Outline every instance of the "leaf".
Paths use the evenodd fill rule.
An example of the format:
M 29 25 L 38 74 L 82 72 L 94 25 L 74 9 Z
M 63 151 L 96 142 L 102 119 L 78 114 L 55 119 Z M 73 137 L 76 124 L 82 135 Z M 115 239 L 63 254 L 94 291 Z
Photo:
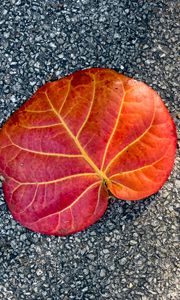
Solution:
M 46 84 L 42 87 L 17 111 L 12 115 L 0 131 L 0 172 L 4 178 L 3 187 L 5 197 L 9 208 L 16 220 L 31 230 L 43 233 L 57 235 L 66 235 L 82 230 L 97 221 L 104 213 L 107 207 L 109 193 L 123 200 L 136 200 L 144 198 L 158 191 L 167 179 L 172 169 L 175 155 L 176 143 L 176 133 L 174 124 L 161 99 L 156 92 L 145 84 L 127 77 L 109 69 L 98 69 L 94 68 L 77 72 L 60 80 Z

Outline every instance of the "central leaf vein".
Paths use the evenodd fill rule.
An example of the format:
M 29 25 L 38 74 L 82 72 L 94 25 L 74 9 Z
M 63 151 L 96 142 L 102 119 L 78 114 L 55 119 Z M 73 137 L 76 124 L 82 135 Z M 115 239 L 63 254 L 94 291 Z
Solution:
M 64 120 L 59 113 L 60 112 L 57 112 L 52 103 L 46 91 L 45 93 L 46 97 L 48 102 L 54 113 L 59 119 L 63 126 L 66 130 L 69 135 L 73 140 L 80 151 L 83 157 L 96 173 L 102 180 L 104 179 L 108 181 L 108 179 L 104 172 L 103 172 L 100 170 L 99 169 L 93 161 L 89 156 L 82 146 L 79 141 L 72 132 Z

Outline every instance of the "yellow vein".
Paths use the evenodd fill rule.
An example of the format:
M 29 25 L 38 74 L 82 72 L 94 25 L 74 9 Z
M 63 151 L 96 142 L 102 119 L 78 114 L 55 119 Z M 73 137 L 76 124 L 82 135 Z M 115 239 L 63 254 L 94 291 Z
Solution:
M 60 214 L 66 210 L 70 208 L 72 208 L 72 206 L 74 206 L 79 200 L 82 196 L 83 196 L 90 190 L 95 186 L 100 183 L 102 182 L 100 181 L 98 181 L 92 184 L 83 191 L 70 205 L 59 212 Z
M 157 160 L 150 164 L 148 164 L 139 168 L 127 171 L 121 172 L 122 173 L 117 173 L 111 176 L 109 179 L 111 179 L 117 176 L 125 175 L 129 173 L 134 173 L 134 172 L 143 170 L 150 167 L 154 167 L 154 163 L 155 164 L 159 162 L 166 157 L 168 151 L 170 146 L 169 146 L 166 151 L 164 155 L 162 156 L 160 157 L 162 158 L 157 159 Z
M 25 112 L 34 113 L 44 113 L 52 111 L 52 109 L 42 110 L 33 110 L 25 109 Z
M 40 125 L 36 126 L 30 126 L 20 125 L 20 127 L 28 129 L 44 129 L 51 128 L 56 126 L 60 126 L 62 124 L 58 123 L 53 123 L 55 124 L 44 125 L 38 126 Z
M 63 212 L 73 207 L 79 200 L 82 196 L 83 196 L 90 190 L 95 186 L 100 183 L 101 183 L 101 181 L 97 181 L 99 182 L 96 182 L 91 185 L 82 192 L 71 204 L 62 210 L 60 211 L 56 211 L 58 212 L 53 213 L 41 218 L 36 221 L 31 223 L 32 224 L 34 224 L 42 220 L 57 214 L 61 215 Z
M 13 162 L 13 160 L 15 160 L 18 156 L 20 152 L 20 151 L 13 156 L 13 158 L 11 155 L 11 159 L 7 161 L 6 165 L 5 169 L 6 168 L 8 164 Z
M 85 149 L 94 138 L 96 134 L 95 132 L 84 146 L 83 144 L 83 148 Z
M 59 230 L 60 224 L 60 215 L 58 212 L 58 219 L 56 227 L 55 226 L 54 230 L 51 231 L 51 234 L 55 233 Z M 37 220 L 35 223 L 38 222 Z M 56 212 L 56 214 L 57 214 L 57 213 Z
M 98 190 L 98 197 L 96 205 L 94 210 L 93 215 L 95 215 L 99 204 L 101 191 L 102 187 L 102 186 L 101 184 Z
M 107 153 L 109 147 L 112 139 L 117 128 L 120 118 L 123 106 L 126 93 L 122 84 L 124 94 L 123 95 L 120 107 L 117 118 L 115 124 L 115 125 L 112 131 L 107 144 L 106 145 L 105 151 L 103 157 L 101 168 L 101 170 L 102 170 L 104 166 L 105 160 Z
M 77 101 L 75 104 L 71 105 L 70 109 L 63 115 L 64 120 L 68 115 L 69 115 L 76 106 L 78 106 L 78 105 Z
M 102 179 L 106 179 L 108 182 L 108 179 L 106 175 L 101 171 L 98 168 L 92 160 L 88 155 L 81 145 L 77 138 L 74 135 L 69 128 L 66 123 L 60 115 L 55 109 L 48 96 L 47 93 L 45 93 L 48 101 L 54 112 L 56 116 L 57 116 L 69 135 L 73 140 L 78 148 L 82 154 L 84 158 L 88 163 Z
M 13 142 L 7 131 L 5 131 L 5 133 L 8 138 L 12 144 L 14 146 L 23 151 L 26 151 L 30 153 L 35 154 L 47 156 L 58 157 L 73 158 L 78 157 L 82 157 L 82 154 L 68 154 L 58 153 L 44 152 L 33 150 L 32 150 L 28 148 L 23 147 Z
M 105 174 L 110 167 L 113 162 L 121 155 L 122 155 L 122 153 L 126 151 L 129 147 L 133 145 L 146 135 L 147 131 L 148 132 L 152 125 L 155 117 L 155 106 L 154 108 L 153 115 L 149 126 L 147 128 L 141 135 L 129 144 L 127 146 L 114 156 L 114 157 L 109 163 L 104 171 Z
M 70 207 L 69 210 L 70 210 L 71 218 L 71 229 L 75 230 L 73 229 L 75 229 L 74 224 L 75 224 L 74 219 L 73 212 L 72 211 L 72 207 Z
M 17 186 L 13 189 L 13 190 L 11 194 L 11 196 L 10 200 L 11 202 L 14 194 L 22 185 L 21 184 Z M 21 196 L 21 198 L 22 198 L 22 197 Z
M 32 206 L 32 205 L 35 200 L 37 193 L 38 189 L 38 185 L 37 185 L 35 190 L 34 195 L 31 201 L 23 210 L 18 212 L 19 213 L 21 214 L 25 212 L 28 208 Z
M 71 175 L 57 179 L 47 181 L 37 182 L 20 182 L 13 178 L 12 179 L 20 185 L 14 189 L 18 189 L 20 186 L 33 185 L 35 184 L 39 186 L 40 185 L 45 185 L 57 183 L 71 179 L 77 178 L 79 177 L 94 176 L 96 175 L 97 177 L 96 173 L 80 173 L 72 175 Z
M 122 190 L 122 187 L 126 187 L 124 188 L 129 189 L 136 192 L 140 192 L 139 191 L 129 187 L 129 186 L 126 185 L 118 182 L 114 180 L 110 181 L 116 185 L 120 186 Z
M 71 84 L 72 79 L 68 80 L 68 87 L 67 92 L 65 96 L 61 106 L 58 112 L 60 114 L 68 97 L 70 92 Z
M 96 87 L 96 83 L 95 76 L 93 76 L 93 86 L 92 99 L 90 105 L 89 110 L 84 121 L 79 130 L 76 136 L 76 138 L 79 138 L 79 136 L 84 127 L 88 120 L 91 113 L 95 98 Z
M 126 90 L 125 91 L 124 86 L 122 82 L 121 83 L 125 94 L 128 95 L 126 94 L 130 92 L 136 88 L 136 86 L 134 86 Z M 119 93 L 117 91 L 110 89 L 112 88 L 107 87 L 105 88 L 111 92 L 113 92 L 119 96 Z
M 12 143 L 7 145 L 6 145 L 2 147 L 0 145 L 0 151 L 7 148 L 11 146 L 12 147 L 13 146 Z

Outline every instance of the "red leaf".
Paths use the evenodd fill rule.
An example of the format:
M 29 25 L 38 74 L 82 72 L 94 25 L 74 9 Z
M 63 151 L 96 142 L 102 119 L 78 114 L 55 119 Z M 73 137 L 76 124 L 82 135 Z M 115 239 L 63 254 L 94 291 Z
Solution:
M 119 198 L 126 200 L 138 200 L 157 192 L 167 179 L 172 169 L 175 155 L 176 143 L 176 133 L 174 124 L 160 97 L 149 87 L 143 83 L 129 78 L 108 69 L 90 69 L 77 72 L 58 81 L 46 84 L 35 93 L 33 97 L 22 106 L 17 112 L 13 114 L 0 131 L 0 172 L 4 178 L 3 187 L 7 203 L 15 219 L 25 226 L 32 230 L 47 234 L 62 235 L 70 234 L 81 230 L 97 221 L 103 214 L 107 207 L 108 199 L 108 192 Z

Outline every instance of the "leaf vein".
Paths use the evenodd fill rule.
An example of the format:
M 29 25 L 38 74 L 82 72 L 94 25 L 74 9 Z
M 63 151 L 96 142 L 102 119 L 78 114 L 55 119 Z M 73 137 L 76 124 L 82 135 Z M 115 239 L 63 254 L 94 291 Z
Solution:
M 93 90 L 91 103 L 89 109 L 89 110 L 86 117 L 79 130 L 76 136 L 76 138 L 79 138 L 79 136 L 86 124 L 92 111 L 93 106 L 95 98 L 96 88 L 96 83 L 95 76 L 93 76 Z
M 104 171 L 104 173 L 106 173 L 110 167 L 113 162 L 124 152 L 131 146 L 136 143 L 144 137 L 149 131 L 153 123 L 155 116 L 155 106 L 154 109 L 152 117 L 150 124 L 142 134 L 133 141 L 130 143 L 118 153 L 115 155 L 109 163 Z
M 31 207 L 35 200 L 37 193 L 38 189 L 38 185 L 37 185 L 35 190 L 34 195 L 31 202 L 21 211 L 17 212 L 21 214 L 23 213 L 30 207 Z
M 156 160 L 152 163 L 147 165 L 145 165 L 142 167 L 128 171 L 120 172 L 122 173 L 117 173 L 109 177 L 109 179 L 113 178 L 117 176 L 119 176 L 130 173 L 134 173 L 134 172 L 143 170 L 152 166 L 153 167 L 155 166 L 153 165 L 159 162 L 166 156 L 169 149 L 169 146 L 166 151 L 161 157 L 162 158 L 160 158 Z
M 44 113 L 52 111 L 52 109 L 42 110 L 33 110 L 25 109 L 25 112 L 34 113 Z
M 121 103 L 118 114 L 114 127 L 109 138 L 108 142 L 107 142 L 105 150 L 102 161 L 101 170 L 103 169 L 107 153 L 109 146 L 116 130 L 120 119 L 123 106 L 125 97 L 126 95 L 126 93 L 122 84 L 124 94 L 123 95 Z
M 57 153 L 45 152 L 33 150 L 26 148 L 21 146 L 16 143 L 14 143 L 10 136 L 7 132 L 8 131 L 5 131 L 6 135 L 10 141 L 12 145 L 23 151 L 25 151 L 35 154 L 49 156 L 60 157 L 71 158 L 78 157 L 82 157 L 82 154 L 69 154 Z M 9 146 L 11 145 L 9 145 L 5 147 L 3 148 L 5 148 Z
M 60 126 L 62 124 L 58 123 L 54 123 L 54 124 L 45 125 L 39 126 L 40 125 L 36 126 L 29 126 L 21 125 L 22 128 L 31 129 L 41 129 L 46 128 L 44 129 L 49 128 L 57 126 Z
M 107 176 L 100 170 L 98 168 L 92 160 L 84 149 L 81 145 L 79 141 L 74 135 L 64 120 L 61 116 L 55 109 L 52 103 L 47 94 L 46 92 L 45 94 L 49 103 L 53 110 L 55 115 L 57 116 L 69 135 L 75 143 L 77 147 L 80 151 L 81 152 L 83 157 L 89 165 L 93 168 L 100 178 L 108 180 Z
M 68 89 L 62 104 L 60 108 L 58 113 L 60 114 L 68 97 L 70 93 L 71 86 L 71 82 L 72 80 L 71 78 L 68 82 Z
M 28 185 L 33 185 L 35 184 L 40 185 L 44 185 L 58 183 L 62 181 L 63 181 L 71 179 L 78 177 L 89 176 L 94 176 L 98 174 L 95 173 L 80 173 L 76 174 L 63 177 L 58 179 L 46 181 L 38 182 L 21 182 L 13 178 L 11 179 L 13 180 L 19 184 L 19 186 Z M 9 178 L 11 178 L 10 176 Z
M 40 222 L 38 221 L 42 221 L 42 220 L 57 214 L 61 215 L 63 212 L 71 208 L 77 203 L 82 196 L 90 190 L 96 185 L 102 182 L 100 181 L 98 181 L 92 184 L 81 193 L 71 204 L 62 210 L 48 215 L 44 217 L 40 218 L 36 221 L 29 224 L 34 224 Z

